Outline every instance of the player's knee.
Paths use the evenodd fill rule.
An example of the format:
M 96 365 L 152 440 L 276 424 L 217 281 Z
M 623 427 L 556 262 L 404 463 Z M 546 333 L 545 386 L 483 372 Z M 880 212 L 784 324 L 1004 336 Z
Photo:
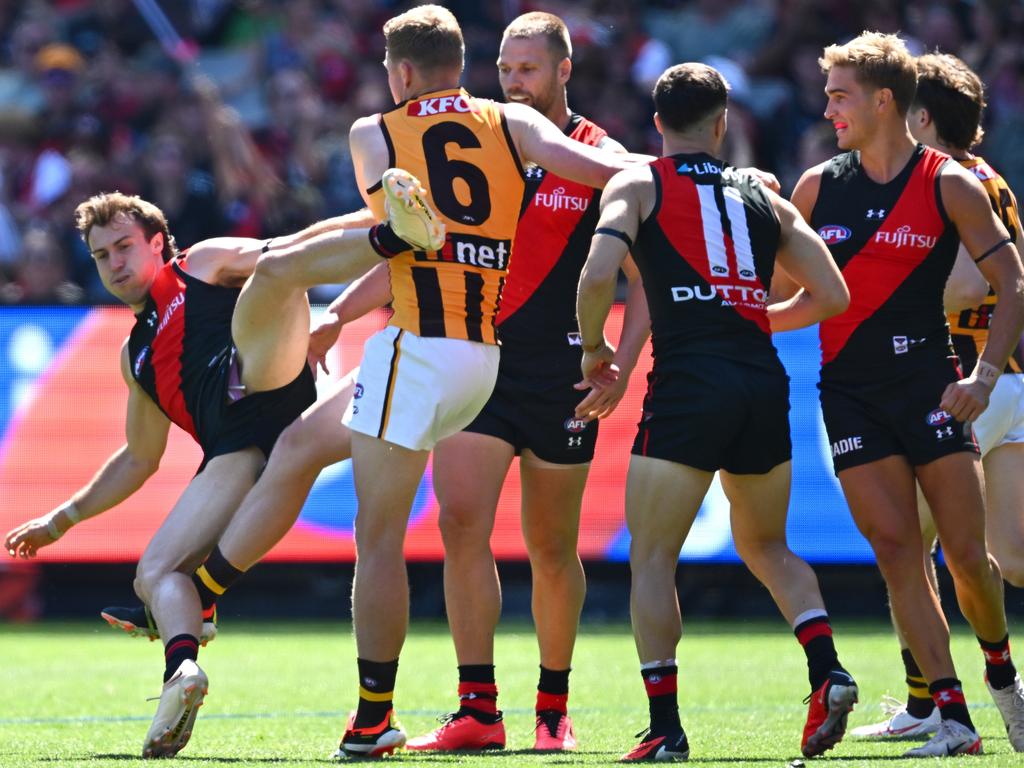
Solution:
M 943 553 L 947 564 L 955 579 L 960 583 L 979 584 L 991 578 L 992 571 L 999 572 L 999 567 L 993 557 L 988 553 L 983 542 L 972 542 L 958 543 L 950 547 L 943 544 Z
M 295 271 L 288 256 L 268 252 L 261 255 L 257 259 L 253 275 L 255 280 L 268 280 L 278 282 L 286 282 L 290 280 Z
M 155 569 L 149 568 L 139 564 L 133 584 L 134 590 L 137 596 L 144 602 L 149 603 L 154 592 L 159 576 Z
M 443 542 L 446 549 L 470 546 L 478 546 L 482 543 L 486 546 L 490 536 L 490 526 L 485 524 L 486 515 L 481 515 L 480 510 L 468 504 L 456 503 L 445 503 L 440 506 L 438 522 Z
M 561 535 L 557 534 L 546 537 L 533 536 L 527 539 L 526 544 L 531 565 L 535 569 L 550 571 L 562 570 L 566 568 L 575 566 L 579 560 L 577 550 L 577 536 Z

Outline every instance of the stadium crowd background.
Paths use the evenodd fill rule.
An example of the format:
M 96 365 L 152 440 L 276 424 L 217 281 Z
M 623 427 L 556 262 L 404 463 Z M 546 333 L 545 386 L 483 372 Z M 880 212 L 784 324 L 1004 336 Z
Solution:
M 382 22 L 408 5 L 380 0 L 199 0 L 161 3 L 184 42 L 169 56 L 132 0 L 0 0 L 0 304 L 106 303 L 110 301 L 72 224 L 73 207 L 89 194 L 114 189 L 140 194 L 164 208 L 180 247 L 214 235 L 272 236 L 362 206 L 347 151 L 347 130 L 356 117 L 391 107 L 383 66 Z M 957 0 L 910 2 L 823 0 L 584 0 L 578 1 L 457 0 L 446 3 L 462 22 L 467 43 L 466 88 L 476 95 L 501 99 L 494 63 L 501 32 L 508 21 L 527 10 L 549 10 L 567 20 L 575 49 L 569 104 L 604 127 L 630 149 L 658 154 L 661 143 L 651 124 L 650 90 L 656 77 L 672 62 L 701 59 L 719 68 L 733 84 L 728 159 L 738 165 L 755 165 L 776 172 L 788 193 L 801 170 L 835 153 L 834 133 L 821 116 L 823 79 L 816 62 L 823 46 L 869 29 L 902 33 L 916 54 L 936 47 L 958 54 L 984 78 L 989 103 L 983 154 L 1019 191 L 1024 182 L 1024 3 L 1019 0 Z M 335 292 L 326 287 L 316 298 L 329 301 Z

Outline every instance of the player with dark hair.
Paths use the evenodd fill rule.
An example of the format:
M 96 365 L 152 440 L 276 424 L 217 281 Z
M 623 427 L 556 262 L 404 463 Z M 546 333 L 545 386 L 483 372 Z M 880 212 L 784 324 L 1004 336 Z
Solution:
M 942 756 L 982 751 L 950 653 L 948 626 L 926 575 L 924 548 L 918 521 L 915 479 L 927 498 L 954 582 L 959 604 L 981 645 L 988 682 L 1016 749 L 1024 749 L 1024 729 L 1020 714 L 1024 691 L 1011 658 L 999 567 L 987 550 L 978 448 L 968 425 L 981 415 L 1024 327 L 1024 273 L 1012 238 L 994 212 L 979 178 L 944 154 L 915 142 L 905 120 L 915 98 L 917 68 L 902 39 L 868 31 L 851 42 L 826 48 L 820 62 L 827 76 L 825 117 L 834 125 L 842 154 L 805 172 L 793 192 L 793 202 L 813 228 L 828 238 L 828 246 L 851 291 L 851 306 L 845 313 L 821 323 L 821 402 L 836 472 L 857 526 L 870 543 L 888 588 L 893 612 L 942 719 L 931 741 L 907 752 L 908 756 Z M 992 316 L 988 338 L 973 370 L 963 379 L 951 346 L 941 299 L 961 241 L 999 298 L 1000 311 Z
M 650 729 L 623 761 L 686 760 L 690 748 L 678 714 L 676 647 L 682 634 L 675 575 L 679 553 L 716 472 L 730 502 L 733 538 L 738 555 L 769 590 L 806 653 L 811 694 L 801 750 L 806 757 L 821 754 L 839 742 L 858 694 L 855 682 L 839 663 L 830 624 L 813 570 L 790 550 L 785 537 L 791 475 L 788 379 L 771 341 L 771 332 L 806 326 L 842 311 L 849 300 L 846 289 L 821 240 L 805 225 L 796 210 L 749 174 L 728 168 L 717 157 L 727 130 L 727 83 L 718 71 L 701 64 L 682 64 L 665 71 L 654 88 L 655 123 L 663 138 L 663 157 L 649 166 L 621 172 L 608 184 L 601 202 L 601 215 L 579 285 L 578 312 L 584 351 L 582 368 L 585 378 L 600 382 L 615 377 L 602 329 L 612 302 L 615 274 L 630 249 L 641 273 L 650 311 L 654 363 L 630 463 L 626 492 L 626 519 L 630 534 L 631 616 L 650 713 Z M 768 307 L 768 287 L 777 269 L 785 270 L 803 289 L 791 300 Z
M 971 425 L 980 450 L 985 481 L 987 543 L 1005 580 L 1016 586 L 1024 586 L 1024 520 L 1019 503 L 1024 494 L 1024 351 L 1019 344 L 993 386 L 988 407 Z M 980 125 L 985 102 L 982 81 L 958 57 L 935 53 L 917 57 L 917 91 L 907 116 L 911 135 L 920 143 L 947 153 L 977 177 L 987 193 L 991 205 L 1020 251 L 1022 242 L 1019 212 L 1013 195 L 1003 178 L 972 150 L 984 136 Z M 973 370 L 985 346 L 997 298 L 966 251 L 961 246 L 943 296 L 953 343 L 962 370 Z M 908 686 L 907 703 L 893 702 L 884 721 L 851 730 L 852 736 L 878 738 L 909 738 L 933 733 L 942 722 L 925 680 L 894 617 Z M 918 502 L 926 559 L 925 568 L 933 588 L 938 590 L 932 551 L 938 534 L 927 501 L 918 489 Z M 1006 687 L 993 695 L 1010 696 L 1016 688 Z M 1024 719 L 1024 708 L 1004 708 Z

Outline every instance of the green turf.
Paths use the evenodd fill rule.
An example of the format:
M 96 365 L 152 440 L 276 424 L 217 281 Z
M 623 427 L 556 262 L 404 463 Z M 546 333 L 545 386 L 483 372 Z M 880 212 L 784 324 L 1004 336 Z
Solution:
M 3 687 L 0 691 L 0 766 L 119 766 L 134 763 L 156 704 L 145 699 L 159 693 L 160 645 L 116 633 L 97 623 L 0 628 Z M 355 696 L 354 646 L 348 626 L 339 624 L 240 624 L 228 620 L 220 637 L 201 654 L 200 662 L 211 678 L 210 692 L 190 744 L 176 759 L 186 765 L 327 765 Z M 691 740 L 691 762 L 710 765 L 768 765 L 782 768 L 798 755 L 807 686 L 802 652 L 782 622 L 773 623 L 690 624 L 680 647 L 680 697 L 683 721 Z M 530 755 L 537 663 L 535 641 L 528 625 L 505 627 L 497 643 L 500 702 L 505 711 L 509 750 L 483 757 L 402 754 L 402 762 L 510 765 L 609 764 L 634 744 L 634 734 L 645 725 L 646 705 L 628 626 L 586 627 L 578 642 L 570 703 L 582 749 L 571 755 Z M 435 716 L 454 708 L 455 656 L 443 625 L 416 625 L 404 651 L 397 692 L 400 718 L 411 735 L 432 728 Z M 845 623 L 836 627 L 840 654 L 861 685 L 861 701 L 850 725 L 865 724 L 880 717 L 879 699 L 884 692 L 902 695 L 902 672 L 894 642 L 884 626 Z M 954 629 L 954 652 L 987 754 L 984 758 L 951 758 L 942 765 L 1016 766 L 1022 762 L 1006 742 L 1001 721 L 983 686 L 980 654 L 963 625 Z M 881 765 L 899 756 L 908 744 L 846 741 L 818 762 L 847 766 Z

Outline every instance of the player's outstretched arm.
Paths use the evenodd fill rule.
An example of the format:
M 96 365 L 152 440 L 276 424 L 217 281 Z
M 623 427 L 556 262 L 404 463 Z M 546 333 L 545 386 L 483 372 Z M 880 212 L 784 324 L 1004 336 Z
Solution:
M 320 322 L 311 332 L 309 346 L 309 363 L 315 375 L 318 365 L 326 373 L 330 373 L 326 364 L 326 354 L 336 344 L 342 328 L 347 323 L 355 320 L 373 310 L 387 305 L 393 300 L 389 269 L 386 263 L 382 262 L 367 273 L 354 281 L 331 303 Z
M 773 193 L 768 193 L 779 219 L 781 231 L 775 267 L 782 270 L 798 288 L 797 292 L 787 299 L 769 305 L 767 310 L 772 332 L 791 330 L 808 326 L 845 311 L 850 301 L 849 291 L 841 274 L 824 243 L 806 223 L 795 206 Z
M 4 546 L 10 556 L 27 558 L 34 557 L 39 549 L 56 541 L 78 522 L 100 514 L 132 495 L 156 471 L 166 446 L 170 423 L 168 419 L 138 385 L 130 374 L 127 341 L 121 353 L 121 370 L 130 390 L 126 421 L 126 444 L 113 454 L 87 485 L 75 493 L 70 500 L 48 513 L 18 526 L 5 536 Z
M 511 103 L 502 105 L 509 132 L 521 159 L 525 162 L 535 163 L 550 172 L 595 188 L 603 188 L 616 173 L 635 165 L 652 161 L 653 157 L 635 154 L 625 154 L 587 145 L 569 138 L 545 117 L 532 108 L 521 104 Z
M 997 295 L 998 311 L 993 314 L 987 342 L 972 373 L 966 378 L 948 386 L 939 405 L 959 421 L 973 421 L 987 408 L 989 396 L 1010 355 L 1019 342 L 1024 325 L 1024 272 L 1017 249 L 1005 227 L 992 210 L 987 193 L 974 175 L 957 164 L 949 162 L 943 170 L 939 182 L 944 207 L 960 236 L 963 245 Z

